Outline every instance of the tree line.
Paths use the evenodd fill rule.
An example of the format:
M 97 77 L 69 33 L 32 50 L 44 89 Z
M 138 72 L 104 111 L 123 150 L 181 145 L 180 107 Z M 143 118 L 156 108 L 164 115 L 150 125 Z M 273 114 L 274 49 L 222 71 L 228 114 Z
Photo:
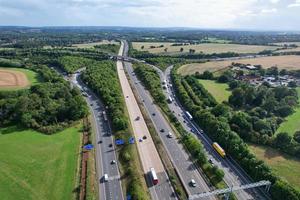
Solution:
M 223 110 L 219 110 L 215 107 L 211 109 L 204 108 L 201 106 L 195 104 L 186 90 L 183 85 L 182 82 L 184 79 L 177 74 L 176 71 L 179 66 L 177 66 L 172 69 L 171 75 L 174 87 L 177 95 L 183 105 L 193 116 L 194 120 L 205 132 L 212 140 L 218 142 L 232 158 L 236 160 L 243 168 L 254 180 L 258 181 L 263 179 L 268 180 L 272 182 L 271 191 L 271 195 L 274 200 L 286 199 L 296 200 L 300 199 L 300 193 L 288 183 L 284 181 L 273 172 L 263 161 L 257 159 L 254 154 L 251 153 L 247 145 L 240 137 L 236 132 L 231 129 L 230 125 L 227 120 L 222 114 Z M 200 98 L 201 101 L 201 95 Z

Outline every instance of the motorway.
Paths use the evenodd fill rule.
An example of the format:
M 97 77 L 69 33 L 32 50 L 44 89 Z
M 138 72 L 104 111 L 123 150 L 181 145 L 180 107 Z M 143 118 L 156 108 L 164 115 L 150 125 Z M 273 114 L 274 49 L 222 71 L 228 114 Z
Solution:
M 159 133 L 160 138 L 174 166 L 189 195 L 210 191 L 210 188 L 200 174 L 193 162 L 189 158 L 189 156 L 183 147 L 176 138 L 176 137 L 173 133 L 173 138 L 169 138 L 167 135 L 169 131 L 173 132 L 167 120 L 165 119 L 157 105 L 153 104 L 153 100 L 151 96 L 148 91 L 146 91 L 133 72 L 133 69 L 131 63 L 125 61 L 125 68 L 129 76 L 132 83 L 136 89 L 139 97 L 142 101 L 148 113 L 148 115 L 151 119 L 155 128 L 156 132 Z M 191 179 L 194 179 L 197 185 L 196 187 L 192 187 L 190 184 Z M 203 198 L 206 199 L 216 199 L 214 196 L 209 198 Z M 166 130 L 162 133 L 160 130 L 162 129 Z
M 117 70 L 121 87 L 123 92 L 124 98 L 127 108 L 131 124 L 135 138 L 137 142 L 137 147 L 143 170 L 150 193 L 153 200 L 173 200 L 177 199 L 174 191 L 171 184 L 155 146 L 141 112 L 127 78 L 121 61 L 117 61 Z M 155 170 L 159 181 L 157 185 L 153 184 L 149 173 L 152 166 Z M 124 44 L 122 41 L 120 50 L 119 55 L 122 55 L 124 51 L 120 51 L 124 49 Z
M 94 127 L 95 133 L 96 162 L 97 179 L 99 182 L 98 186 L 99 196 L 99 200 L 124 200 L 121 184 L 120 175 L 118 167 L 118 161 L 114 164 L 110 163 L 114 160 L 117 161 L 113 139 L 112 132 L 109 122 L 104 117 L 103 111 L 105 111 L 105 107 L 97 96 L 82 83 L 79 78 L 79 73 L 76 73 L 71 82 L 81 90 L 89 95 L 85 97 L 90 109 Z M 103 178 L 104 174 L 108 174 L 108 180 L 106 183 Z M 110 148 L 110 143 L 112 145 Z
M 222 169 L 225 173 L 224 180 L 228 186 L 237 186 L 252 183 L 251 178 L 244 171 L 234 160 L 230 158 L 224 159 L 213 149 L 212 144 L 213 143 L 210 139 L 206 134 L 202 132 L 201 128 L 197 126 L 194 122 L 189 120 L 184 113 L 185 111 L 176 97 L 172 86 L 163 91 L 167 99 L 170 95 L 174 100 L 172 103 L 168 104 L 170 109 L 175 115 L 180 122 L 187 131 L 195 134 L 202 142 L 206 151 L 208 159 L 211 159 L 214 165 L 215 165 Z M 243 200 L 258 199 L 260 200 L 265 199 L 270 199 L 261 189 L 255 188 L 257 189 L 250 189 L 245 191 L 241 191 L 235 192 L 236 197 Z M 169 87 L 171 83 L 170 72 L 173 66 L 169 66 L 164 73 L 156 67 L 155 68 L 159 73 L 161 81 L 167 80 Z

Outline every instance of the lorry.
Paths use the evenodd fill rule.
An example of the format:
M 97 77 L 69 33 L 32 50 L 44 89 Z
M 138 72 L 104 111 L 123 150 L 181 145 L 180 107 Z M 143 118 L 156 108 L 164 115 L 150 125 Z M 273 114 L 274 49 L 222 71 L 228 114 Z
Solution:
M 219 153 L 220 156 L 221 154 L 221 157 L 225 158 L 226 154 L 222 147 L 216 142 L 214 142 L 213 145 L 214 149 Z
M 158 184 L 158 179 L 154 168 L 150 168 L 150 173 L 152 180 L 152 181 L 154 185 Z

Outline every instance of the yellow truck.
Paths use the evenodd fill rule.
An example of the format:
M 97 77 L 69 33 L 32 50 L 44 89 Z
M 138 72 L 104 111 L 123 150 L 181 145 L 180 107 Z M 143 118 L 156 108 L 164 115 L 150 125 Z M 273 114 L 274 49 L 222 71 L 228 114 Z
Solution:
M 225 158 L 226 154 L 222 147 L 217 143 L 215 141 L 213 144 L 214 149 L 224 158 Z

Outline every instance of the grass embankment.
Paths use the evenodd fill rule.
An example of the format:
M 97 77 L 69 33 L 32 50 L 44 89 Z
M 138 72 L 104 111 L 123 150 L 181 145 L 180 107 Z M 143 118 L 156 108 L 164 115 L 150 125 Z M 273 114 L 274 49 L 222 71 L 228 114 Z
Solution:
M 300 87 L 299 87 L 295 90 L 297 90 L 299 100 L 298 105 L 298 107 L 296 108 L 294 113 L 286 118 L 285 121 L 286 122 L 283 122 L 277 130 L 276 133 L 285 132 L 289 133 L 292 137 L 296 131 L 300 131 Z
M 294 186 L 299 192 L 300 190 L 300 160 L 286 154 L 282 153 L 277 150 L 270 147 L 266 147 L 252 144 L 248 144 L 251 150 L 257 157 L 265 162 L 272 168 L 274 172 Z
M 74 188 L 75 190 L 76 175 L 78 160 L 81 130 L 82 124 L 77 125 L 66 129 L 56 134 L 50 135 L 45 135 L 29 129 L 23 130 L 13 127 L 4 128 L 0 129 L 0 189 L 1 199 L 5 200 L 18 199 L 36 199 L 45 200 L 54 199 L 59 200 L 70 199 L 74 199 L 75 195 Z
M 215 98 L 218 103 L 222 103 L 224 101 L 228 101 L 228 99 L 231 94 L 230 90 L 229 92 L 229 88 L 228 84 L 222 83 L 217 83 L 216 81 L 210 80 L 201 80 L 200 78 L 199 82 L 204 86 L 206 90 L 211 93 L 211 95 Z

